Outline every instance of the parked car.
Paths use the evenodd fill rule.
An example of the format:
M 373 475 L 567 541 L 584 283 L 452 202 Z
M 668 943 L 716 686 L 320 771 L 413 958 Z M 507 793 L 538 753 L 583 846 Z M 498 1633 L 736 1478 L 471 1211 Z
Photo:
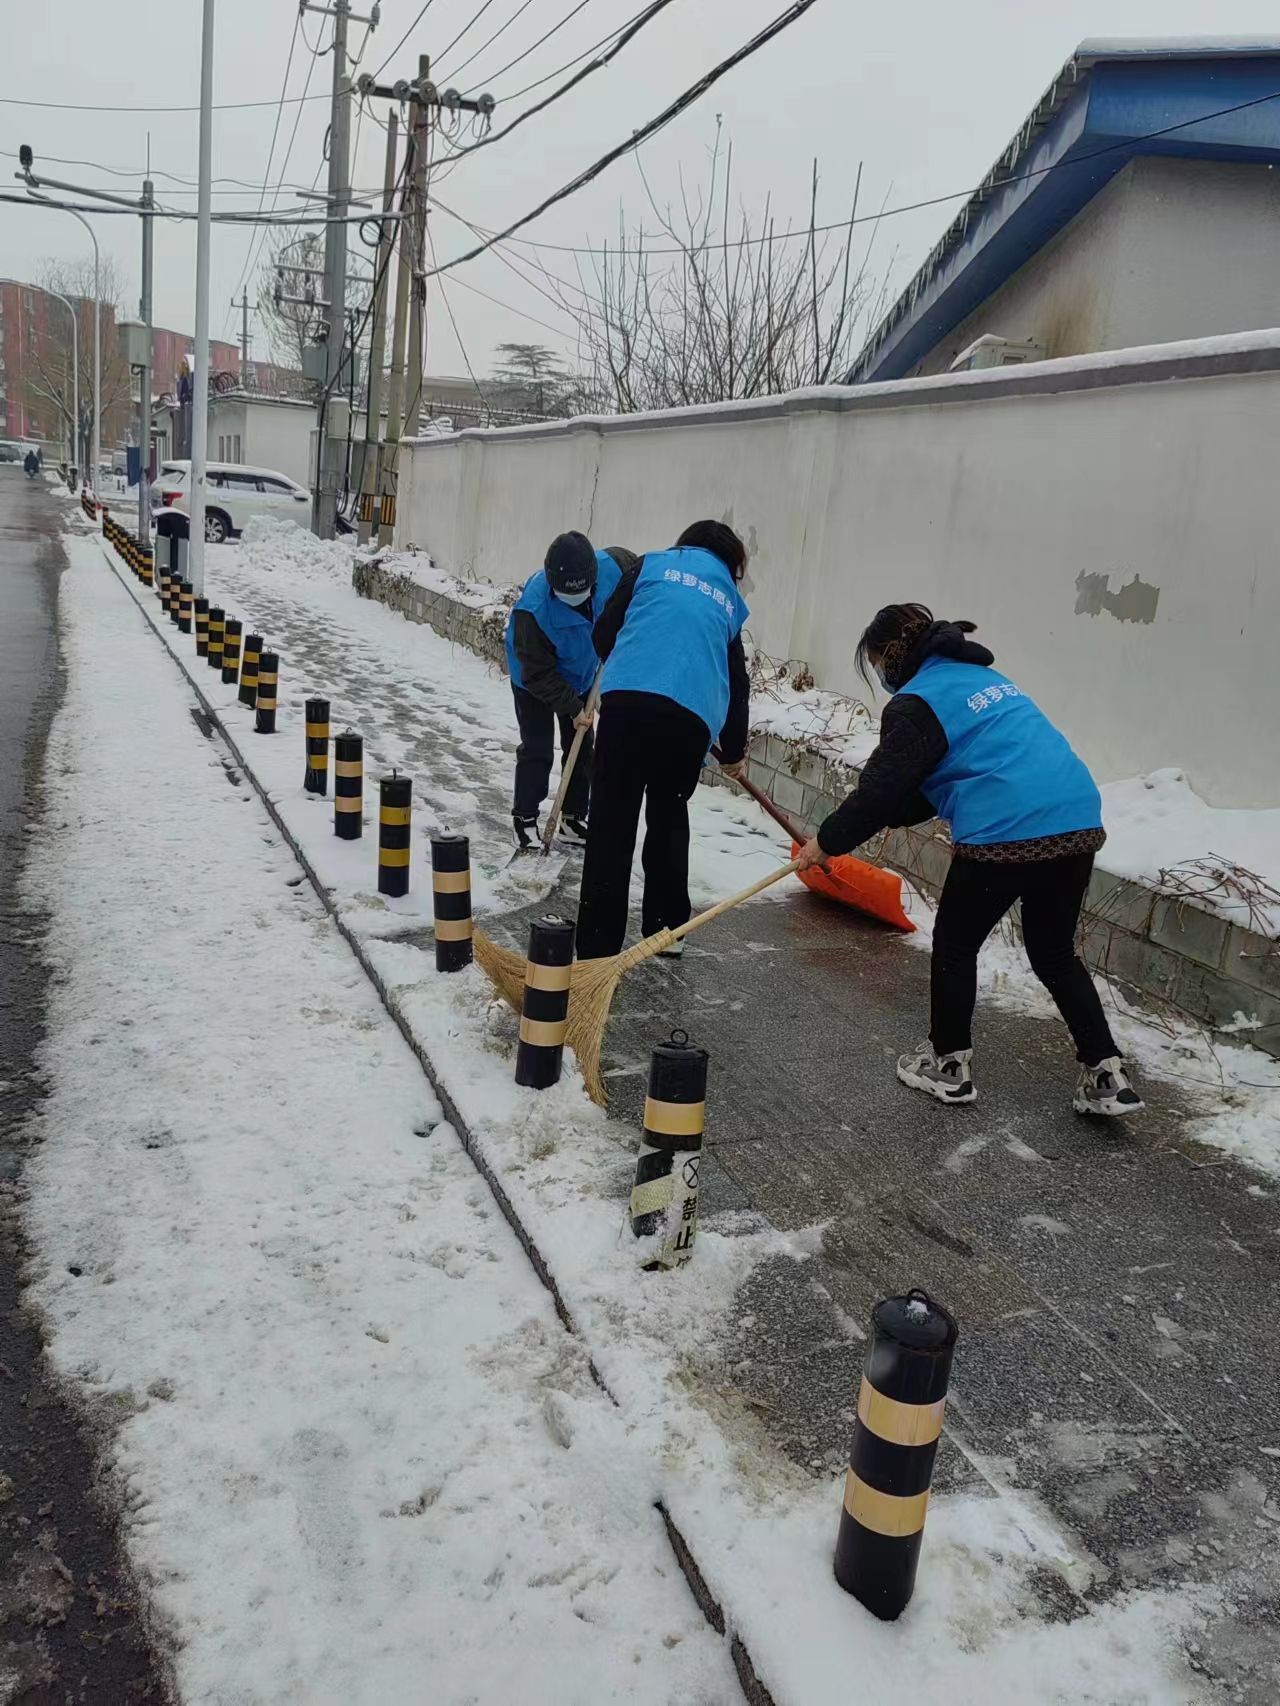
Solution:
M 2 440 L 0 444 L 0 463 L 20 463 L 24 460 L 25 452 L 22 445 L 14 441 Z
M 205 523 L 205 541 L 218 544 L 241 533 L 250 519 L 263 513 L 306 523 L 304 506 L 311 504 L 311 493 L 278 471 L 239 464 L 208 463 L 207 468 Z M 152 508 L 157 517 L 168 511 L 190 519 L 190 460 L 163 461 L 151 488 Z

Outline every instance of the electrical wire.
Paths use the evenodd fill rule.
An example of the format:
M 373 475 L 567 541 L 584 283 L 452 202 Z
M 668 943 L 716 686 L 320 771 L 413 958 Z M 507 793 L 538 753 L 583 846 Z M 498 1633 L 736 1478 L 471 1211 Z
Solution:
M 12 97 L 0 97 L 0 104 L 45 110 L 111 113 L 135 113 L 161 115 L 171 114 L 200 113 L 200 105 L 138 105 L 71 103 L 26 100 Z M 218 112 L 273 108 L 278 104 L 273 98 L 229 103 L 214 103 L 212 110 Z M 312 96 L 290 97 L 286 104 L 329 99 L 327 93 Z
M 302 15 L 300 10 L 295 16 L 274 124 L 258 202 L 259 212 L 264 205 L 282 119 L 295 51 L 300 33 L 305 43 L 306 37 L 301 27 Z M 253 255 L 256 234 L 251 234 L 242 269 L 232 294 L 233 298 L 239 295 L 246 282 Z
M 459 276 L 453 283 L 497 306 L 559 337 L 564 337 L 564 328 L 553 326 L 524 310 L 493 296 Z M 567 314 L 569 310 L 561 310 Z
M 489 403 L 477 378 L 454 314 L 448 295 L 442 282 L 437 277 L 437 287 L 443 303 L 468 375 L 483 403 L 488 409 Z M 433 237 L 428 224 L 426 235 L 433 265 L 437 262 Z M 418 379 L 419 397 L 421 397 L 421 378 Z M 437 265 L 435 269 L 437 275 L 439 270 Z
M 483 0 L 482 4 L 463 28 L 441 51 L 438 57 L 443 61 L 448 54 L 469 31 L 479 19 L 489 8 L 493 4 L 493 0 Z M 433 70 L 435 63 L 436 56 L 433 56 Z
M 602 38 L 554 70 L 518 90 L 503 94 L 501 98 L 506 101 L 513 101 L 572 69 L 609 42 L 617 35 L 643 16 L 643 8 L 622 24 L 611 30 Z M 579 5 L 541 38 L 497 71 L 478 81 L 464 92 L 471 95 L 485 83 L 492 83 L 529 56 L 583 8 L 589 0 L 582 0 Z
M 1089 163 L 1100 158 L 1239 112 L 1280 100 L 1280 89 L 1113 143 L 1083 154 L 956 191 L 813 227 L 814 235 L 823 235 L 961 200 L 969 200 L 980 192 L 988 193 Z M 516 237 L 509 233 L 520 225 L 499 233 L 481 226 L 471 227 L 495 242 L 507 242 L 536 250 L 599 257 L 601 246 L 575 245 Z M 778 233 L 716 241 L 711 239 L 701 246 L 709 249 L 747 247 L 811 237 L 809 226 Z M 677 255 L 687 252 L 681 245 L 653 246 L 645 244 L 646 255 Z M 459 257 L 455 265 L 474 256 Z
M 533 0 L 523 0 L 516 11 L 459 66 L 449 72 L 450 79 L 455 79 L 473 63 L 476 58 L 511 27 L 533 2 Z M 582 0 L 583 5 L 589 0 Z
M 395 46 L 373 74 L 375 79 L 380 78 L 383 72 L 400 51 L 421 22 L 433 3 L 433 0 L 426 0 L 424 4 Z
M 672 101 L 663 111 L 526 214 L 472 250 L 454 258 L 426 276 L 435 276 L 476 258 L 591 182 L 618 159 L 637 150 L 648 139 L 662 130 L 731 70 L 764 47 L 811 9 L 817 0 L 794 0 L 793 4 L 733 53 L 713 67 Z M 655 0 L 646 17 L 652 16 L 658 8 L 670 0 Z M 626 38 L 620 38 L 619 46 L 624 45 Z M 484 145 L 485 138 L 476 148 Z

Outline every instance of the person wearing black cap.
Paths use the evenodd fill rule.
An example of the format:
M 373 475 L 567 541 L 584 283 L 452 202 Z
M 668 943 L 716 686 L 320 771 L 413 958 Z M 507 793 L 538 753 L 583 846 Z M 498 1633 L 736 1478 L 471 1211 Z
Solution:
M 581 960 L 619 953 L 627 928 L 630 877 L 642 804 L 644 809 L 642 932 L 645 937 L 688 922 L 689 803 L 712 741 L 720 745 L 722 770 L 733 777 L 741 773 L 748 737 L 750 685 L 741 630 L 749 612 L 739 588 L 748 560 L 744 543 L 727 524 L 706 519 L 688 527 L 671 550 L 648 553 L 623 576 L 595 625 L 595 647 L 605 662 L 593 808 L 584 866 L 578 919 L 577 952 Z M 678 958 L 684 943 L 678 941 L 663 957 Z
M 538 815 L 548 792 L 557 722 L 566 759 L 578 726 L 588 729 L 565 798 L 560 838 L 579 845 L 585 844 L 592 769 L 592 735 L 585 705 L 598 667 L 592 636 L 594 618 L 617 586 L 623 570 L 632 567 L 636 557 L 620 546 L 597 552 L 583 533 L 572 530 L 556 537 L 548 549 L 543 567 L 530 577 L 510 615 L 506 630 L 506 653 L 521 739 L 517 754 L 512 814 L 514 839 L 518 850 L 533 848 L 538 838 Z

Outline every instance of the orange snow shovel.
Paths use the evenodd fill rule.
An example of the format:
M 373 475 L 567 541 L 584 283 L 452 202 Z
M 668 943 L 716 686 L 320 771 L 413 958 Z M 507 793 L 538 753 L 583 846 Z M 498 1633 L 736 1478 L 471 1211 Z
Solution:
M 909 933 L 917 928 L 903 910 L 901 878 L 895 873 L 847 854 L 829 857 L 825 868 L 817 867 L 796 873 L 803 884 L 813 892 L 879 919 Z M 792 839 L 792 857 L 796 856 L 806 837 L 790 817 L 777 806 L 765 792 L 744 775 L 734 779 Z M 719 750 L 713 747 L 712 754 L 719 760 Z

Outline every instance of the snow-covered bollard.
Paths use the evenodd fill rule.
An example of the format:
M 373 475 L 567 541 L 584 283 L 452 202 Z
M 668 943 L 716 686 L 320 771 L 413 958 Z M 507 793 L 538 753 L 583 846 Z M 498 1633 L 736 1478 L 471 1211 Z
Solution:
M 350 840 L 362 838 L 363 781 L 363 737 L 348 729 L 334 739 L 334 832 L 338 838 Z
M 238 702 L 252 709 L 256 707 L 259 665 L 263 644 L 263 637 L 255 632 L 244 636 L 240 680 L 238 691 Z
M 194 599 L 195 648 L 197 658 L 207 658 L 209 638 L 209 603 L 207 598 L 201 597 Z
M 546 1089 L 557 1083 L 561 1075 L 563 1048 L 566 1032 L 576 928 L 574 922 L 547 916 L 531 924 L 514 1081 L 525 1088 Z
M 458 834 L 443 834 L 431 838 L 432 875 L 436 970 L 443 973 L 453 973 L 471 965 L 473 929 L 469 848 L 468 837 Z
M 407 894 L 409 888 L 412 778 L 401 778 L 394 770 L 391 776 L 380 779 L 379 839 L 378 848 L 378 893 L 397 899 Z
M 872 1312 L 872 1335 L 864 1366 L 834 1562 L 836 1581 L 879 1619 L 894 1621 L 909 1604 L 914 1588 L 933 1470 L 958 1328 L 950 1314 L 919 1289 L 881 1301 Z
M 651 1269 L 680 1267 L 690 1259 L 697 1231 L 699 1176 L 705 1117 L 706 1086 L 709 1057 L 706 1050 L 690 1046 L 686 1032 L 674 1030 L 669 1043 L 659 1045 L 652 1051 L 644 1115 L 644 1126 L 630 1201 L 631 1229 L 637 1238 L 659 1238 L 653 1261 L 645 1265 Z
M 305 730 L 306 764 L 303 789 L 310 794 L 326 796 L 328 789 L 328 762 L 330 705 L 327 699 L 316 697 L 307 699 L 305 707 Z
M 211 606 L 208 613 L 209 619 L 209 635 L 206 656 L 206 661 L 211 669 L 221 672 L 224 640 L 226 613 L 224 608 Z
M 276 730 L 278 679 L 278 653 L 262 651 L 259 658 L 255 711 L 255 733 L 274 734 Z
M 179 603 L 178 626 L 180 633 L 191 634 L 193 629 L 193 617 L 194 595 L 192 582 L 181 580 L 179 584 Z

